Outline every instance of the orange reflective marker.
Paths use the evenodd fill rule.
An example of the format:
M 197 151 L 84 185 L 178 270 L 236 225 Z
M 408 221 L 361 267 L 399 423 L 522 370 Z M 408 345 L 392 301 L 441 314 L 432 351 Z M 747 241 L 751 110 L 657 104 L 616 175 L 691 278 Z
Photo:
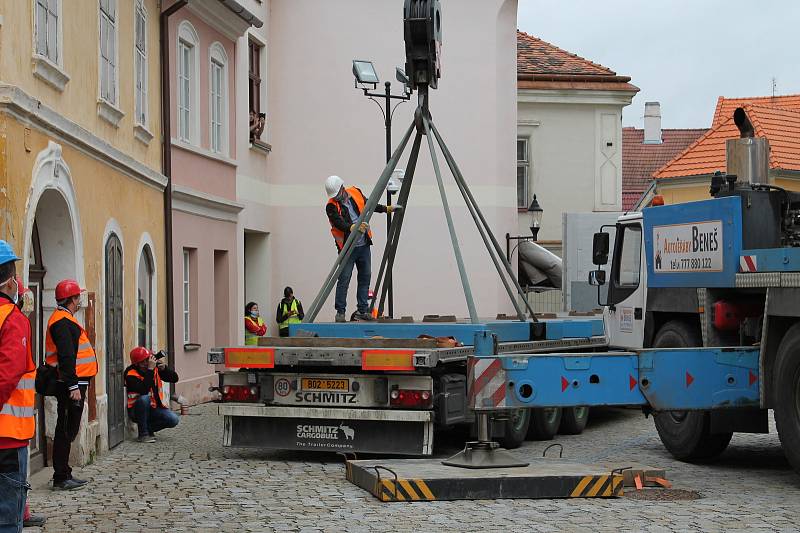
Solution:
M 235 348 L 225 348 L 224 352 L 225 366 L 233 368 L 274 368 L 275 351 L 274 348 L 245 348 L 237 347 Z
M 413 361 L 414 350 L 362 350 L 362 370 L 393 370 L 410 371 L 414 370 Z

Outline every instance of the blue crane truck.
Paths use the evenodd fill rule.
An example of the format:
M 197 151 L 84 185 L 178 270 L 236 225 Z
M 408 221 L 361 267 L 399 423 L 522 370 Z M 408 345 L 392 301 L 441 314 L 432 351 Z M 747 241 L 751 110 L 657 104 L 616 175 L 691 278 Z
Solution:
M 768 433 L 768 410 L 773 410 L 778 434 L 785 454 L 793 468 L 800 473 L 800 194 L 760 183 L 751 177 L 742 184 L 735 175 L 716 174 L 711 181 L 712 199 L 681 204 L 653 206 L 621 217 L 615 225 L 603 227 L 594 237 L 592 259 L 598 269 L 590 273 L 590 282 L 598 287 L 610 349 L 602 352 L 495 355 L 483 361 L 485 369 L 496 363 L 495 391 L 477 383 L 476 408 L 492 409 L 492 394 L 503 388 L 503 407 L 640 406 L 653 417 L 660 439 L 668 451 L 679 460 L 701 462 L 716 457 L 726 449 L 734 432 Z M 610 232 L 616 233 L 613 252 L 608 245 Z M 611 252 L 609 276 L 599 267 L 608 263 Z

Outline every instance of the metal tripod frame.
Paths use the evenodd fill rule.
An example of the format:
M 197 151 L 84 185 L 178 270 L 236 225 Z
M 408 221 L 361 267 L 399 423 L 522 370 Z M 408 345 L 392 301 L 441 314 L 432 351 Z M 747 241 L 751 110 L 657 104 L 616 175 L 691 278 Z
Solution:
M 443 181 L 434 144 L 435 140 L 467 206 L 489 255 L 520 320 L 526 321 L 525 311 L 516 298 L 520 296 L 534 322 L 536 317 L 512 268 L 490 228 L 445 142 L 433 123 L 429 112 L 427 87 L 421 87 L 419 93 L 419 103 L 412 123 L 378 179 L 354 227 L 359 227 L 362 222 L 369 223 L 382 194 L 406 147 L 415 129 L 416 133 L 406 168 L 405 175 L 398 197 L 397 204 L 405 206 L 403 210 L 397 212 L 389 230 L 369 309 L 373 310 L 379 293 L 378 315 L 382 315 L 388 287 L 384 283 L 385 275 L 392 270 L 410 194 L 423 136 L 427 136 L 427 142 L 463 290 L 472 324 L 479 322 L 469 281 L 464 264 Z M 322 286 L 305 315 L 304 322 L 313 322 L 330 294 L 339 276 L 354 250 L 358 234 L 357 230 L 350 233 Z

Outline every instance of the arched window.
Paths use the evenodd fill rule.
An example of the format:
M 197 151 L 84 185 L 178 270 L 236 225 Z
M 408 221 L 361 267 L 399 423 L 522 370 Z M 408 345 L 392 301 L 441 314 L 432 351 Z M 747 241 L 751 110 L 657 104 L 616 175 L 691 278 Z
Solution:
M 149 244 L 145 244 L 141 250 L 138 263 L 137 280 L 137 345 L 146 347 L 154 350 L 153 333 L 154 326 L 153 321 L 153 305 L 155 304 L 154 291 L 154 265 L 152 251 Z
M 183 141 L 197 145 L 200 145 L 199 122 L 199 80 L 198 57 L 199 36 L 193 26 L 187 21 L 183 21 L 178 25 L 177 55 L 176 60 L 177 82 L 177 114 L 178 138 Z
M 224 47 L 218 42 L 214 42 L 209 49 L 209 107 L 210 126 L 209 133 L 209 144 L 212 152 L 227 155 L 228 147 L 227 137 L 228 133 L 228 79 L 227 68 L 228 60 Z

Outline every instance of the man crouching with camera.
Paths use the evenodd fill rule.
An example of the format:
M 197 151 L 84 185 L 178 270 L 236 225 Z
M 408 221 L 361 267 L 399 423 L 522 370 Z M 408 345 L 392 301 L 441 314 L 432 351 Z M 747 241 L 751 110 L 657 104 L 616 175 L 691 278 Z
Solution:
M 139 346 L 130 351 L 131 365 L 126 368 L 124 372 L 125 384 L 127 392 L 127 405 L 129 417 L 138 425 L 138 443 L 152 443 L 156 441 L 155 433 L 166 428 L 172 428 L 178 425 L 179 417 L 169 409 L 167 400 L 163 388 L 163 382 L 176 383 L 179 379 L 177 373 L 166 366 L 166 358 L 163 352 L 153 353 L 145 347 Z

